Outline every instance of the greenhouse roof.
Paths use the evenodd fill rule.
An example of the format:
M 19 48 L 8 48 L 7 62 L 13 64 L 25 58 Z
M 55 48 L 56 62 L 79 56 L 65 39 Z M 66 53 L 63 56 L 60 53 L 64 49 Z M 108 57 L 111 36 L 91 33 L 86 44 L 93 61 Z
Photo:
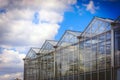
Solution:
M 44 44 L 42 46 L 39 52 L 40 53 L 44 53 L 42 54 L 50 52 L 54 50 L 54 45 L 55 47 L 58 41 L 50 40 L 46 40 Z
M 94 17 L 87 27 L 86 28 L 81 35 L 82 36 L 88 38 L 86 37 L 91 37 L 105 32 L 111 30 L 111 23 L 115 21 L 107 18 Z
M 77 36 L 78 36 L 82 33 L 78 31 L 66 30 L 65 32 L 59 41 L 58 40 L 57 46 L 64 46 L 69 45 L 76 42 L 77 38 Z
M 32 59 L 36 58 L 38 53 L 40 49 L 41 48 L 34 48 L 32 47 L 28 52 L 25 58 L 26 59 Z

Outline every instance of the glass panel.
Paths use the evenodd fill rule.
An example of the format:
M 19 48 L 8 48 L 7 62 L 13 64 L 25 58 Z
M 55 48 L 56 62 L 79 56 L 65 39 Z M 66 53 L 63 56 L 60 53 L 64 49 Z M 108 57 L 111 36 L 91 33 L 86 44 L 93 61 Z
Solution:
M 86 74 L 85 76 L 85 80 L 90 80 L 90 74 Z
M 84 75 L 80 75 L 79 78 L 79 80 L 84 80 Z
M 78 80 L 78 76 L 80 75 L 76 74 L 78 75 L 74 75 L 74 80 Z M 80 78 L 80 80 L 81 80 L 81 79 Z
M 118 31 L 115 31 L 115 65 L 118 66 L 120 65 L 120 30 L 116 30 Z
M 97 61 L 96 60 L 92 61 L 92 62 L 91 66 L 92 64 L 91 68 L 92 66 L 92 71 L 96 71 L 97 69 Z
M 112 39 L 111 38 L 111 33 L 109 32 L 107 32 L 106 36 L 106 40 Z
M 120 69 L 118 69 L 117 72 L 117 80 L 120 80 Z
M 85 72 L 90 72 L 90 62 L 86 62 L 84 63 L 85 65 Z
M 105 72 L 99 72 L 99 80 L 105 80 Z
M 97 72 L 93 73 L 92 74 L 92 80 L 97 80 Z
M 106 72 L 106 80 L 111 80 L 111 72 L 112 71 L 108 70 Z

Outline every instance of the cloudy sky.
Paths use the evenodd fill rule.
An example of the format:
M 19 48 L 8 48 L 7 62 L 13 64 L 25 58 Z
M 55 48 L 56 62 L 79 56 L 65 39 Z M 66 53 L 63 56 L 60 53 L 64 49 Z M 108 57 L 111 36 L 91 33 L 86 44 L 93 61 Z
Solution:
M 22 79 L 23 75 L 23 60 L 22 60 L 25 56 L 30 48 L 31 47 L 41 47 L 45 40 L 59 40 L 65 30 L 70 30 L 83 31 L 85 28 L 89 23 L 94 16 L 97 16 L 107 18 L 116 19 L 118 15 L 119 17 L 120 15 L 120 2 L 116 0 L 67 0 L 0 0 L 0 80 L 12 80 L 17 77 Z

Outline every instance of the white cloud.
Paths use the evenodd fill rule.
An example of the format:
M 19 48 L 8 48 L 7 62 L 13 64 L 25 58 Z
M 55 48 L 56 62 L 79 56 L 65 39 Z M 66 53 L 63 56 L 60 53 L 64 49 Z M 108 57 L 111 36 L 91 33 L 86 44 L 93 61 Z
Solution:
M 1 45 L 18 46 L 32 46 L 41 45 L 42 42 L 44 42 L 44 40 L 49 39 L 54 39 L 54 38 L 58 31 L 59 27 L 58 22 L 61 22 L 63 17 L 59 14 L 54 12 L 51 12 L 49 15 L 48 12 L 44 12 L 40 11 L 40 15 L 41 19 L 40 17 L 42 23 L 38 24 L 36 24 L 32 23 L 32 19 L 34 14 L 34 11 L 32 10 L 12 10 L 5 14 L 1 15 L 0 16 L 0 25 L 1 23 L 0 29 L 1 35 L 0 33 L 1 40 L 0 38 L 0 43 Z M 14 15 L 12 14 L 17 13 Z M 48 22 L 43 22 L 46 21 Z M 22 13 L 23 12 L 25 13 Z
M 21 53 L 20 53 L 17 51 L 5 49 L 4 50 L 3 48 L 2 53 L 0 53 L 0 70 L 3 70 L 5 68 L 14 68 L 12 69 L 18 68 L 18 69 L 23 67 L 23 60 L 22 60 L 25 56 L 25 54 Z
M 23 61 L 22 59 L 26 56 L 24 55 L 26 54 L 20 53 L 17 51 L 5 49 L 4 48 L 0 54 L 0 80 L 12 80 L 16 78 L 21 78 L 22 80 L 23 70 L 23 64 L 24 66 Z
M 22 77 L 23 77 L 23 73 L 21 72 L 16 73 L 8 74 L 0 75 L 0 80 L 13 80 L 17 78 L 23 80 Z
M 89 4 L 84 4 L 85 7 L 86 5 L 86 10 L 89 11 L 90 11 L 90 13 L 94 14 L 99 7 L 96 7 L 93 1 L 90 1 Z
M 58 14 L 58 12 L 53 11 L 49 11 L 49 14 L 47 10 L 42 10 L 38 13 L 40 13 L 40 19 L 43 23 L 45 21 L 46 22 L 55 23 L 62 22 L 63 18 L 63 15 L 62 14 Z
M 7 45 L 8 46 L 27 46 L 39 46 L 47 39 L 54 39 L 54 38 L 58 31 L 60 26 L 61 25 L 57 24 L 63 21 L 63 17 L 64 11 L 70 7 L 70 5 L 75 4 L 76 2 L 76 0 L 59 0 L 61 1 L 55 0 L 36 0 L 31 0 L 34 2 L 29 2 L 29 0 L 14 1 L 12 0 L 11 1 L 7 0 L 4 2 L 7 3 L 1 6 L 4 7 L 7 9 L 7 13 L 5 14 L 0 14 L 0 32 L 1 32 L 0 36 L 1 38 L 0 43 L 2 47 Z M 34 16 L 34 15 L 36 11 L 39 13 L 39 24 L 36 24 L 32 23 Z M 14 4 L 11 7 L 10 3 Z M 37 8 L 36 9 L 32 9 L 37 6 Z M 29 7 L 32 5 L 33 8 Z M 2 2 L 4 1 L 0 0 Z M 39 7 L 38 5 L 39 3 Z

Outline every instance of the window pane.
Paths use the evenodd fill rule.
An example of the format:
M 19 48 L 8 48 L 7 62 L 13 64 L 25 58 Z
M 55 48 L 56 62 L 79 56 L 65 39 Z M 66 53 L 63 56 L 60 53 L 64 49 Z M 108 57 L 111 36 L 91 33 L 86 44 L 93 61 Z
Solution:
M 97 71 L 96 73 L 92 73 L 92 80 L 97 80 Z
M 111 80 L 111 71 L 109 70 L 110 71 L 106 71 L 106 80 Z
M 90 74 L 86 74 L 85 79 L 86 80 L 90 80 Z
M 105 80 L 105 72 L 99 72 L 99 80 Z
M 84 80 L 84 75 L 80 75 L 79 80 Z
M 117 72 L 117 80 L 120 80 L 120 69 L 118 69 Z

